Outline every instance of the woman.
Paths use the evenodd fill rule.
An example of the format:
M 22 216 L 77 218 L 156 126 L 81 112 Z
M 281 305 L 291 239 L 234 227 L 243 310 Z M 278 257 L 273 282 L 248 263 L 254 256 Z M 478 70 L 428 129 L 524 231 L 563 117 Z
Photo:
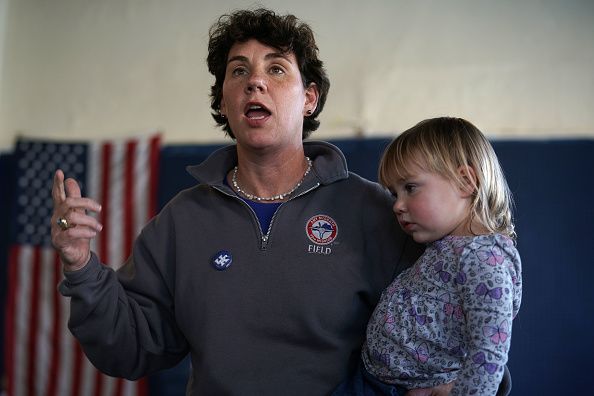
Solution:
M 72 298 L 69 326 L 94 364 L 108 374 L 133 379 L 176 364 L 189 352 L 193 364 L 187 394 L 327 395 L 356 366 L 366 324 L 382 290 L 397 273 L 412 263 L 418 253 L 412 244 L 405 253 L 406 238 L 392 218 L 390 196 L 377 185 L 348 172 L 343 154 L 327 142 L 302 142 L 320 123 L 315 119 L 322 111 L 329 85 L 310 27 L 290 15 L 280 16 L 263 9 L 239 12 L 223 16 L 210 30 L 208 66 L 216 81 L 211 90 L 213 117 L 237 143 L 213 153 L 203 164 L 188 168 L 199 184 L 179 194 L 146 226 L 135 243 L 132 255 L 117 273 L 100 264 L 99 258 L 89 250 L 89 242 L 101 229 L 101 225 L 84 211 L 100 211 L 100 204 L 80 196 L 78 185 L 58 171 L 53 182 L 55 209 L 52 219 L 52 240 L 64 263 L 65 279 L 60 286 L 61 293 Z

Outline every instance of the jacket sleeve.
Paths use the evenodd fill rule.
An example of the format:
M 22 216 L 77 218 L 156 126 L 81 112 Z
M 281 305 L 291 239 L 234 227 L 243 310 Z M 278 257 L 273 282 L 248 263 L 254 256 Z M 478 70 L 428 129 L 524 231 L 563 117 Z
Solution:
M 65 278 L 58 287 L 63 295 L 71 298 L 70 303 L 71 311 L 68 325 L 73 335 L 77 338 L 90 361 L 105 374 L 134 380 L 161 369 L 175 366 L 188 352 L 188 344 L 175 321 L 174 290 L 175 268 L 174 233 L 172 223 L 159 216 L 148 224 L 134 244 L 133 253 L 121 269 L 116 272 L 100 263 L 98 258 L 94 253 L 88 265 L 79 271 L 65 272 Z

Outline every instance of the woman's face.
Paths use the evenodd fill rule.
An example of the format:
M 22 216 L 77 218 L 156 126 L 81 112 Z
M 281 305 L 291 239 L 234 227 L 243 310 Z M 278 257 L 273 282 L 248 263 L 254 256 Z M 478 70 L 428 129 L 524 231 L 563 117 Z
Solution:
M 302 145 L 302 135 L 303 119 L 308 110 L 314 111 L 318 97 L 317 87 L 313 84 L 304 89 L 296 58 L 292 52 L 282 54 L 277 49 L 265 45 L 254 39 L 241 43 L 235 43 L 229 51 L 221 102 L 221 114 L 227 117 L 230 126 L 236 138 L 238 145 L 258 149 L 275 147 L 279 148 Z

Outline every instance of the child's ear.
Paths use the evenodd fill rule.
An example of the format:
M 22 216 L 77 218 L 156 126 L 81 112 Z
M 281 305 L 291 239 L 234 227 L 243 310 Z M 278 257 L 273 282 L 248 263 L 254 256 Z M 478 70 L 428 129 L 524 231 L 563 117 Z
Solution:
M 458 173 L 462 181 L 462 185 L 461 190 L 464 198 L 470 197 L 470 196 L 474 195 L 478 188 L 477 179 L 476 174 L 472 166 L 468 165 L 463 165 L 458 168 Z

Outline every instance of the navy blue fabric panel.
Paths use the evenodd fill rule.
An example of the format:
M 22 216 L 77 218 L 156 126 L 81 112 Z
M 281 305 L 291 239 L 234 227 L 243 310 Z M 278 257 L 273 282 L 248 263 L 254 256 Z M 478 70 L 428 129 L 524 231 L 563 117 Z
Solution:
M 14 224 L 14 220 L 11 216 L 11 210 L 13 202 L 14 193 L 13 188 L 15 185 L 14 177 L 16 166 L 14 163 L 14 155 L 10 154 L 2 154 L 0 157 L 0 252 L 0 356 L 4 357 L 4 342 L 5 320 L 4 314 L 5 310 L 5 303 L 7 295 L 7 288 L 8 252 L 10 236 L 10 231 Z M 5 358 L 0 359 L 0 379 L 4 372 Z
M 204 160 L 213 152 L 225 145 L 172 145 L 163 147 L 161 151 L 158 196 L 158 205 L 160 209 L 181 190 L 188 188 L 196 184 L 196 180 L 186 172 L 186 166 L 196 165 L 200 163 Z
M 392 139 L 390 138 L 376 138 L 374 139 L 356 139 L 334 140 L 330 142 L 339 147 L 346 157 L 349 170 L 358 174 L 370 180 L 378 181 L 378 167 L 379 161 L 386 147 Z
M 513 380 L 513 395 L 591 394 L 592 380 L 590 376 L 594 371 L 592 330 L 594 326 L 594 197 L 594 140 L 567 141 L 494 142 L 494 147 L 506 172 L 509 185 L 515 197 L 518 246 L 523 262 L 523 302 L 518 316 L 514 322 L 511 353 L 509 365 Z

